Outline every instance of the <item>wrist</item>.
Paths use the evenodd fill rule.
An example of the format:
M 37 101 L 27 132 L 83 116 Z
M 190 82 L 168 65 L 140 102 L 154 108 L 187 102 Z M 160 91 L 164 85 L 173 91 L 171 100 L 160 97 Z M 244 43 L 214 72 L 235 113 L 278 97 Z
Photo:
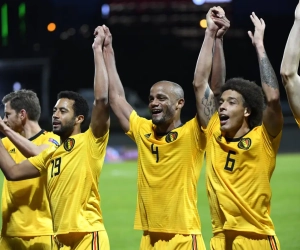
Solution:
M 211 30 L 207 28 L 205 31 L 205 36 L 212 37 L 210 38 L 215 38 L 216 34 L 217 31 Z
M 98 45 L 94 47 L 93 48 L 94 52 L 101 52 L 102 54 L 102 46 L 98 46 Z
M 102 47 L 104 48 L 103 49 L 104 53 L 114 53 L 114 51 L 112 45 L 111 44 L 107 46 Z
M 260 42 L 255 44 L 255 48 L 258 50 L 264 50 L 264 46 L 263 42 Z

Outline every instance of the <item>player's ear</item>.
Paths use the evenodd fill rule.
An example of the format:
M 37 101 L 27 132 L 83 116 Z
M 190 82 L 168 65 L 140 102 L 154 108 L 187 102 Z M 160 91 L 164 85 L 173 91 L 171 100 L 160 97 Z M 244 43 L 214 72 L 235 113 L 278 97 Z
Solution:
M 76 117 L 75 120 L 75 124 L 81 124 L 84 120 L 84 116 L 82 115 L 80 115 Z
M 27 113 L 25 109 L 21 109 L 19 113 L 21 120 L 23 120 L 27 117 Z
M 244 115 L 245 117 L 249 117 L 251 113 L 251 109 L 247 107 L 245 107 L 244 110 Z
M 176 109 L 182 109 L 184 105 L 185 101 L 183 98 L 180 98 L 177 102 Z

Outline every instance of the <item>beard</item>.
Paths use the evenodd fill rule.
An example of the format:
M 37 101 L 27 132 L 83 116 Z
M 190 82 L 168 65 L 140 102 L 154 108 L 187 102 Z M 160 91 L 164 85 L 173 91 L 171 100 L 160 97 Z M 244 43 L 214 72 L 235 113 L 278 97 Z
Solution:
M 53 133 L 59 136 L 65 138 L 70 136 L 68 135 L 71 135 L 74 129 L 75 118 L 73 119 L 65 124 L 66 125 L 60 125 L 62 126 L 58 129 L 54 129 L 53 127 Z

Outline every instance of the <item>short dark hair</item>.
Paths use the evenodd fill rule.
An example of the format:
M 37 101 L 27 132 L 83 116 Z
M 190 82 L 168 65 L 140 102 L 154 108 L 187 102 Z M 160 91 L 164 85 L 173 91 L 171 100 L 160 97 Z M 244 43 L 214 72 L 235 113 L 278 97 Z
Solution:
M 28 119 L 32 121 L 38 121 L 40 117 L 41 112 L 41 108 L 39 100 L 36 93 L 30 90 L 23 89 L 13 92 L 12 92 L 3 97 L 2 102 L 4 104 L 10 102 L 10 107 L 18 113 L 23 109 L 26 110 L 27 116 L 28 114 Z
M 62 91 L 57 95 L 57 99 L 66 98 L 72 100 L 74 100 L 73 108 L 75 116 L 83 115 L 85 119 L 84 120 L 84 124 L 86 120 L 87 120 L 89 112 L 89 107 L 87 102 L 81 95 L 76 92 L 70 91 Z
M 244 107 L 246 107 L 250 109 L 251 113 L 248 119 L 250 129 L 262 124 L 263 113 L 264 107 L 264 97 L 263 92 L 261 87 L 260 87 L 254 82 L 249 81 L 242 78 L 234 78 L 227 80 L 227 82 L 222 86 L 221 91 L 221 95 L 224 91 L 229 90 L 233 90 L 241 94 L 243 98 L 244 103 Z

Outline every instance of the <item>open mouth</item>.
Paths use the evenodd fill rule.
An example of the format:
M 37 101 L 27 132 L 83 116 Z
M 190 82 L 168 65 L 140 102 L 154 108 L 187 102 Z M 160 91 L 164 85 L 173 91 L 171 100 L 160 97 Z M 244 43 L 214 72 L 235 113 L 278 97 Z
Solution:
M 220 114 L 219 117 L 221 125 L 221 126 L 225 124 L 226 124 L 227 120 L 228 121 L 229 118 L 230 117 L 224 114 Z
M 54 121 L 53 123 L 52 121 L 53 128 L 60 126 L 62 124 L 60 122 Z
M 159 114 L 163 112 L 162 111 L 161 109 L 152 109 L 152 115 L 154 115 L 154 116 Z

